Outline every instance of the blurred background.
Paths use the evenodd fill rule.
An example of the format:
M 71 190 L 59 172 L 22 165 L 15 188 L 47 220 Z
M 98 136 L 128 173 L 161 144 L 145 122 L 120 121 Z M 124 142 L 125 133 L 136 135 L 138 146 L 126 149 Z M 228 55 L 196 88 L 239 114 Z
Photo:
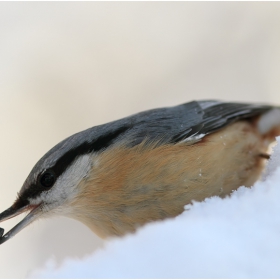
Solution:
M 280 3 L 273 2 L 126 2 L 0 2 L 0 109 L 1 143 L 0 172 L 2 181 L 0 185 L 0 212 L 9 207 L 15 199 L 18 191 L 33 166 L 41 156 L 61 140 L 74 133 L 93 126 L 111 121 L 140 111 L 157 107 L 170 106 L 196 99 L 219 99 L 237 101 L 280 103 Z M 20 278 L 28 276 L 31 271 L 42 266 L 52 257 L 59 266 L 65 258 L 79 258 L 87 255 L 104 245 L 102 241 L 83 225 L 76 221 L 64 218 L 37 221 L 0 247 L 0 278 Z M 0 224 L 7 230 L 21 220 L 22 216 Z

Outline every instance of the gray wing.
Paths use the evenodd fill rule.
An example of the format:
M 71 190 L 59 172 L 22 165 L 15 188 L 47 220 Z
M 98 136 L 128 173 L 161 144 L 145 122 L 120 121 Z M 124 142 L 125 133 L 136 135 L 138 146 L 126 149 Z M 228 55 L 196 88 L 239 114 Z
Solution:
M 40 170 L 55 166 L 58 168 L 58 173 L 62 173 L 65 168 L 74 160 L 76 156 L 88 153 L 94 151 L 96 152 L 101 151 L 122 140 L 127 146 L 133 146 L 138 144 L 145 140 L 152 142 L 158 141 L 159 144 L 170 143 L 175 143 L 183 141 L 187 143 L 192 143 L 198 141 L 206 135 L 218 130 L 235 121 L 252 117 L 263 113 L 273 108 L 272 106 L 256 104 L 230 103 L 212 100 L 205 101 L 195 101 L 172 107 L 151 110 L 143 112 L 109 123 L 91 128 L 75 134 L 60 142 L 43 156 L 34 167 L 33 174 L 37 174 Z
M 157 140 L 161 143 L 175 143 L 183 141 L 192 143 L 196 140 L 198 140 L 209 134 L 218 130 L 238 120 L 253 117 L 261 114 L 273 108 L 273 106 L 256 104 L 230 103 L 212 100 L 208 100 L 204 101 L 195 101 L 183 104 L 178 106 L 152 110 L 140 113 L 123 120 L 125 124 L 131 122 L 131 127 L 129 132 L 125 133 L 124 137 L 130 136 L 130 143 L 133 145 L 139 144 L 145 139 L 153 141 Z
M 238 120 L 252 117 L 263 113 L 273 108 L 272 106 L 259 104 L 230 103 L 213 100 L 208 100 L 204 101 L 194 101 L 177 106 L 150 110 L 139 113 L 119 120 L 102 125 L 96 126 L 75 134 L 62 141 L 49 152 L 53 152 L 56 150 L 63 154 L 67 150 L 75 149 L 82 145 L 87 146 L 85 149 L 96 151 L 102 150 L 115 143 L 124 139 L 127 145 L 136 145 L 140 143 L 144 140 L 153 141 L 160 141 L 160 143 L 174 143 L 182 141 L 188 142 L 192 142 L 195 137 L 207 135 L 224 127 Z

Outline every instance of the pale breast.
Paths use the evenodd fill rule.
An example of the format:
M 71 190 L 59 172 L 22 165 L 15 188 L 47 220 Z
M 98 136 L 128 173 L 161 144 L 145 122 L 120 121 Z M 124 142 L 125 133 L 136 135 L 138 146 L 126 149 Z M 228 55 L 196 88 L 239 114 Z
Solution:
M 268 147 L 268 142 L 257 130 L 254 125 L 246 121 L 241 121 L 230 125 L 224 129 L 203 138 L 201 142 L 191 145 L 183 143 L 156 146 L 141 144 L 131 148 L 124 147 L 113 147 L 103 152 L 98 159 L 98 163 L 94 166 L 90 176 L 83 183 L 83 191 L 86 195 L 77 196 L 73 206 L 78 209 L 76 216 L 101 236 L 119 235 L 133 231 L 139 226 L 148 222 L 178 215 L 184 210 L 184 206 L 193 200 L 201 201 L 208 197 L 216 195 L 221 196 L 229 195 L 232 191 L 243 185 L 250 186 L 258 179 L 263 169 L 265 159 L 259 155 L 265 153 Z M 82 208 L 81 205 L 88 205 Z

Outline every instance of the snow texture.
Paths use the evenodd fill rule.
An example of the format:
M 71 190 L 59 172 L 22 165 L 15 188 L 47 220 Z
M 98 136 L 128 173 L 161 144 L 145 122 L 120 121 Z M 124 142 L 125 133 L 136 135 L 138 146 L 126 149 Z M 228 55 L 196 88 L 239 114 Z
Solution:
M 52 278 L 280 278 L 280 205 L 279 201 L 280 195 L 280 137 L 278 137 L 278 144 L 274 149 L 273 155 L 269 163 L 263 180 L 258 182 L 251 188 L 241 187 L 230 196 L 224 199 L 217 197 L 210 198 L 201 203 L 195 202 L 191 205 L 186 207 L 186 211 L 176 218 L 150 224 L 139 230 L 136 234 L 127 236 L 123 238 L 109 240 L 104 248 L 81 260 L 67 259 L 61 267 L 57 268 L 53 260 L 49 261 L 43 269 L 35 271 L 31 277 Z

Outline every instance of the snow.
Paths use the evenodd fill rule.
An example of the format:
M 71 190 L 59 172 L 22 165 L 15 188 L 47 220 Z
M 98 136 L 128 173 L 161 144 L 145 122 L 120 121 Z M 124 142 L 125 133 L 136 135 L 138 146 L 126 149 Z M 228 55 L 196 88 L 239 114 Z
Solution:
M 176 218 L 149 224 L 139 230 L 136 234 L 110 240 L 106 244 L 104 248 L 83 259 L 68 259 L 58 268 L 53 260 L 49 261 L 44 268 L 33 272 L 32 277 L 49 278 L 280 278 L 280 205 L 279 201 L 280 195 L 280 137 L 277 137 L 278 144 L 274 149 L 263 179 L 250 188 L 241 187 L 230 196 L 224 199 L 217 197 L 210 198 L 201 203 L 194 202 L 191 206 L 186 206 L 186 211 Z

